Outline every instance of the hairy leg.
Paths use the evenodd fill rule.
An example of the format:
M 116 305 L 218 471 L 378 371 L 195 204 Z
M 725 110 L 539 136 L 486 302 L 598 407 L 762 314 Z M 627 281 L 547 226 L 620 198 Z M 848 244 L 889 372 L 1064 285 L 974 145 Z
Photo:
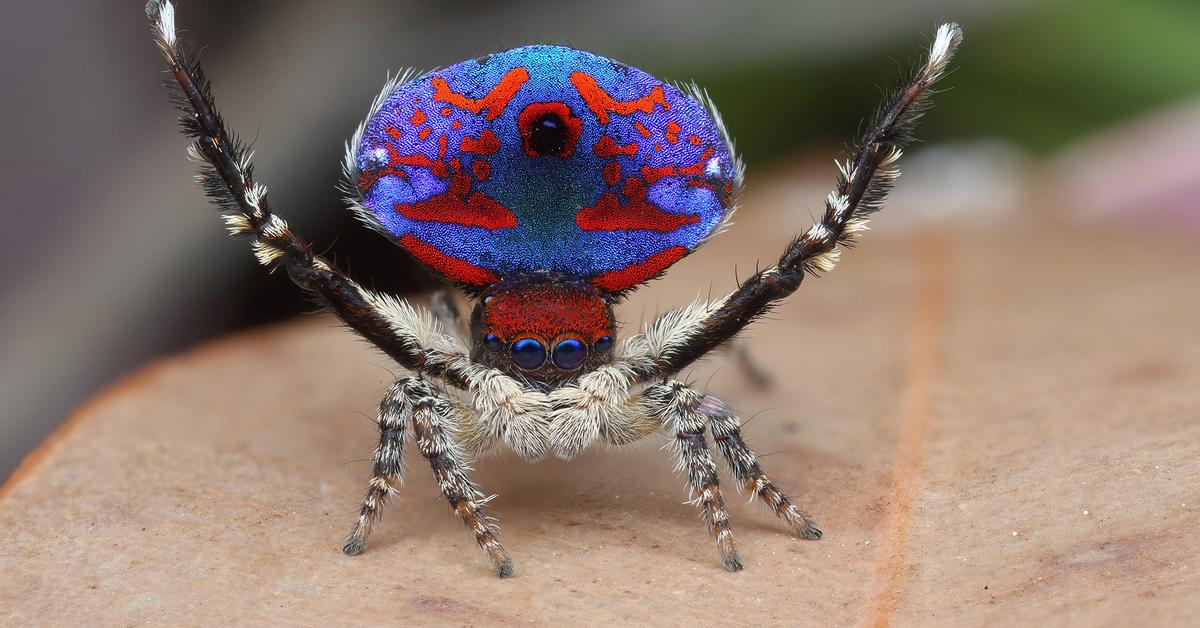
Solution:
M 702 517 L 715 537 L 725 568 L 732 572 L 742 570 L 742 563 L 734 545 L 730 519 L 716 473 L 716 467 L 704 433 L 709 418 L 699 410 L 703 396 L 683 383 L 676 381 L 667 381 L 646 389 L 643 399 L 653 416 L 657 417 L 665 428 L 674 432 L 675 438 L 671 445 L 677 456 L 677 469 L 684 472 L 692 500 L 702 510 Z
M 498 529 L 483 508 L 492 497 L 485 496 L 468 476 L 469 461 L 453 436 L 458 422 L 466 418 L 466 410 L 429 388 L 429 394 L 414 402 L 412 413 L 412 423 L 418 448 L 429 463 L 439 488 L 454 512 L 473 534 L 477 543 L 488 555 L 499 577 L 511 577 L 514 572 L 512 561 L 497 538 Z
M 360 554 L 365 550 L 369 535 L 375 522 L 379 520 L 383 508 L 388 498 L 397 491 L 402 481 L 402 454 L 407 422 L 410 418 L 415 400 L 420 398 L 425 384 L 416 378 L 403 378 L 389 387 L 379 407 L 377 420 L 380 432 L 379 442 L 373 454 L 372 475 L 354 528 L 343 544 L 343 552 L 352 556 Z
M 330 309 L 348 326 L 405 367 L 416 372 L 445 379 L 449 383 L 464 390 L 468 385 L 465 373 L 451 365 L 465 362 L 466 350 L 442 342 L 443 335 L 434 332 L 431 316 L 398 299 L 366 290 L 321 257 L 269 207 L 266 187 L 255 181 L 249 152 L 228 129 L 216 106 L 210 83 L 198 63 L 187 54 L 176 37 L 174 5 L 167 0 L 152 0 L 146 5 L 155 37 L 170 76 L 169 85 L 172 100 L 181 112 L 180 121 L 185 135 L 194 139 L 188 154 L 201 165 L 200 181 L 208 195 L 224 214 L 230 233 L 254 238 L 253 251 L 263 267 L 284 269 L 293 282 L 317 303 Z
M 933 84 L 942 77 L 963 35 L 957 24 L 948 23 L 940 26 L 925 63 L 885 101 L 846 161 L 838 162 L 839 174 L 835 188 L 825 200 L 825 210 L 819 221 L 789 244 L 775 264 L 749 276 L 724 298 L 709 302 L 701 301 L 666 313 L 627 342 L 629 349 L 620 361 L 635 372 L 639 383 L 670 377 L 739 334 L 747 326 L 764 315 L 780 301 L 796 291 L 807 274 L 815 276 L 835 268 L 842 250 L 851 246 L 867 228 L 867 219 L 880 209 L 899 171 L 896 165 L 904 145 L 910 141 L 917 123 L 928 106 Z
M 785 521 L 793 533 L 801 538 L 813 540 L 821 538 L 822 534 L 810 517 L 798 509 L 762 470 L 756 455 L 745 442 L 740 432 L 740 420 L 717 397 L 705 396 L 699 410 L 708 417 L 710 430 L 719 450 L 727 462 L 736 481 L 757 498 L 772 508 L 776 515 Z

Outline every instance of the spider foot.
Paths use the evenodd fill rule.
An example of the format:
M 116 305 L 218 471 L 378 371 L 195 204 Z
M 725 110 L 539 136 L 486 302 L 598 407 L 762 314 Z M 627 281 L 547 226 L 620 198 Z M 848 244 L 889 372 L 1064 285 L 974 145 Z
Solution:
M 513 577 L 515 573 L 514 566 L 510 558 L 506 556 L 504 561 L 496 566 L 497 576 L 501 578 L 508 578 Z
M 342 548 L 343 553 L 348 556 L 357 556 L 363 553 L 366 548 L 366 543 L 354 538 L 347 539 Z
M 810 523 L 808 523 L 803 527 L 793 531 L 799 537 L 806 540 L 819 540 L 823 537 L 823 532 Z
M 781 513 L 781 517 L 785 519 L 794 535 L 802 539 L 809 540 L 819 540 L 823 534 L 821 530 L 816 527 L 814 520 L 803 513 L 792 504 L 788 504 Z
M 343 553 L 348 556 L 358 556 L 366 550 L 368 538 L 375 519 L 378 515 L 378 507 L 382 500 L 368 498 L 353 529 L 343 542 L 342 549 Z
M 503 578 L 509 578 L 514 576 L 515 571 L 513 562 L 511 558 L 503 547 L 495 537 L 493 532 L 489 530 L 484 536 L 479 538 L 479 544 L 485 551 L 498 577 Z

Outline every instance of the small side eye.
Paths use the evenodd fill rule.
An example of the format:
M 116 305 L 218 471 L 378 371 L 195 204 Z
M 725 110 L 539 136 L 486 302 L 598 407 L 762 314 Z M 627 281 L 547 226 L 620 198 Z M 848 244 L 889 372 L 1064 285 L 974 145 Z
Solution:
M 484 346 L 488 351 L 495 352 L 499 352 L 503 347 L 503 343 L 495 334 L 486 334 L 483 340 Z
M 612 337 L 607 335 L 598 339 L 594 344 L 594 348 L 597 354 L 603 355 L 609 353 L 612 349 L 613 341 Z
M 535 369 L 544 364 L 546 357 L 546 350 L 542 343 L 535 339 L 526 337 L 528 338 L 522 338 L 513 343 L 510 350 L 513 361 L 521 368 L 528 370 Z
M 554 348 L 552 361 L 557 367 L 564 370 L 572 370 L 579 367 L 584 361 L 587 355 L 587 347 L 582 341 L 572 338 L 568 338 L 559 342 Z

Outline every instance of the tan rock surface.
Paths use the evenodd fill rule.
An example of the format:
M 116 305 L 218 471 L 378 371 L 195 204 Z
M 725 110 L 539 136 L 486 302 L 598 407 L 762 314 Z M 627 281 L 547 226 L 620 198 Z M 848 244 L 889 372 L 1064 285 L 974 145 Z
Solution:
M 622 450 L 596 449 L 569 463 L 555 460 L 529 465 L 508 454 L 478 462 L 477 479 L 490 491 L 518 577 L 500 581 L 437 495 L 427 468 L 410 446 L 407 482 L 361 557 L 345 557 L 338 549 L 353 520 L 376 434 L 369 416 L 395 368 L 326 318 L 310 319 L 224 339 L 151 365 L 98 397 L 28 461 L 0 493 L 0 623 L 7 625 L 164 623 L 207 624 L 539 624 L 560 623 L 901 625 L 1189 623 L 1200 613 L 1200 340 L 1196 325 L 1200 294 L 1195 246 L 1115 232 L 1097 232 L 1041 221 L 985 230 L 866 239 L 829 278 L 810 283 L 749 335 L 749 347 L 776 372 L 777 386 L 758 392 L 722 357 L 688 374 L 749 417 L 748 440 L 765 455 L 764 465 L 817 519 L 826 536 L 816 543 L 791 539 L 765 509 L 732 497 L 735 532 L 747 571 L 727 574 L 658 441 Z M 731 287 L 733 263 L 745 273 L 758 258 L 770 259 L 808 215 L 778 225 L 767 212 L 744 214 L 737 226 L 622 308 L 624 320 L 636 321 L 707 291 Z

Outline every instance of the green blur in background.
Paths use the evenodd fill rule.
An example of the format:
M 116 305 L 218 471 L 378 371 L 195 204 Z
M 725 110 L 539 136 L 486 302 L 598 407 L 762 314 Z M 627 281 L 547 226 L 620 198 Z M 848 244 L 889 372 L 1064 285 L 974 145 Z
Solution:
M 1074 1 L 1062 3 L 1031 4 L 979 24 L 965 23 L 966 41 L 955 60 L 955 71 L 945 92 L 936 99 L 936 113 L 923 121 L 919 136 L 926 143 L 982 137 L 1001 138 L 1043 155 L 1087 134 L 1142 112 L 1179 99 L 1200 94 L 1200 2 L 1157 0 L 1137 3 L 1114 0 Z M 847 140 L 844 129 L 856 128 L 863 116 L 863 103 L 878 101 L 880 87 L 896 84 L 896 72 L 909 67 L 918 56 L 909 33 L 877 46 L 864 45 L 848 56 L 801 59 L 708 73 L 701 68 L 694 78 L 710 92 L 736 137 L 738 149 L 750 163 L 763 163 L 795 150 L 795 138 L 819 138 L 840 143 Z

